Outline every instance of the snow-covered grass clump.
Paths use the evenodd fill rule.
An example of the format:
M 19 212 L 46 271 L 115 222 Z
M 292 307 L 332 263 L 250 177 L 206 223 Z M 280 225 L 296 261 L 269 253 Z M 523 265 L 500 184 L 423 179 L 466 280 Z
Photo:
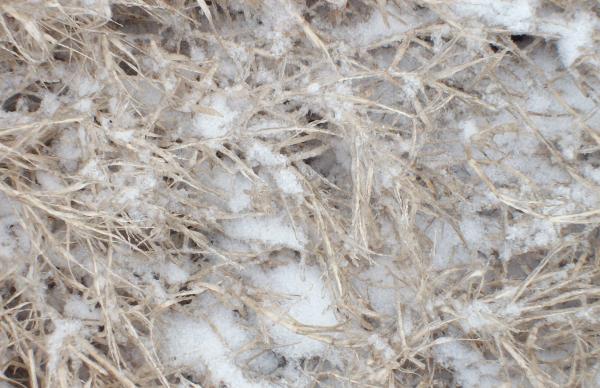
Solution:
M 600 275 L 600 6 L 594 0 L 195 0 L 161 1 L 129 0 L 9 0 L 0 5 L 0 253 L 0 387 L 214 387 L 595 386 L 599 385 Z

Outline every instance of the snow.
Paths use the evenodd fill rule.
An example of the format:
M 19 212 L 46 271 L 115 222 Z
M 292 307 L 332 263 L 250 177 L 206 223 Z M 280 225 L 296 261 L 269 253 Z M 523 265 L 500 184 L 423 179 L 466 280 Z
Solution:
M 321 87 L 321 86 L 319 83 L 315 82 L 311 83 L 307 86 L 307 92 L 310 94 L 316 94 L 320 91 Z
M 253 280 L 259 284 L 264 285 L 273 292 L 285 294 L 290 299 L 283 302 L 282 307 L 285 312 L 304 325 L 325 326 L 335 325 L 337 321 L 331 309 L 332 301 L 328 291 L 325 287 L 318 268 L 311 266 L 302 266 L 297 263 L 288 263 L 263 273 L 253 274 Z
M 464 138 L 466 141 L 470 141 L 472 137 L 472 136 L 476 135 L 479 131 L 477 126 L 475 122 L 473 120 L 469 120 L 462 123 L 463 130 L 463 134 Z
M 225 234 L 231 237 L 242 241 L 247 240 L 260 242 L 268 246 L 283 246 L 298 250 L 301 250 L 306 242 L 306 238 L 303 232 L 298 229 L 294 229 L 291 223 L 283 216 L 259 216 L 255 217 L 246 217 L 224 221 L 223 226 Z
M 462 310 L 461 314 L 464 318 L 462 324 L 466 331 L 467 332 L 474 330 L 479 330 L 487 328 L 494 328 L 493 312 L 488 305 L 480 301 L 473 301 Z
M 428 229 L 428 234 L 434 243 L 433 260 L 433 266 L 437 269 L 445 268 L 454 264 L 468 262 L 471 258 L 468 252 L 462 246 L 460 238 L 452 226 L 445 222 L 438 220 Z M 479 220 L 472 220 L 473 226 L 477 232 L 482 232 L 481 224 Z M 461 231 L 464 233 L 469 233 L 469 229 L 465 228 L 465 222 L 469 222 L 467 218 L 461 225 Z M 478 239 L 471 243 L 476 244 L 483 240 Z
M 173 284 L 183 283 L 189 278 L 190 274 L 184 269 L 171 262 L 162 265 L 160 273 L 162 273 L 168 283 Z
M 531 29 L 535 19 L 535 11 L 538 4 L 538 0 L 459 0 L 451 3 L 454 11 L 464 17 L 479 19 L 486 23 L 503 27 L 508 28 L 514 33 L 526 33 Z
M 102 172 L 98 167 L 97 162 L 97 160 L 93 159 L 87 162 L 79 171 L 80 174 L 89 178 L 95 179 L 99 180 L 104 178 L 104 174 Z
M 368 343 L 373 346 L 374 349 L 382 355 L 384 360 L 391 363 L 396 355 L 394 351 L 386 342 L 382 337 L 376 334 L 372 334 L 368 339 Z
M 233 191 L 231 191 L 232 195 L 228 201 L 228 205 L 231 211 L 235 212 L 239 212 L 246 209 L 250 206 L 251 202 L 251 197 L 245 192 L 252 187 L 250 182 L 246 179 L 239 176 L 237 176 L 233 185 Z
M 164 360 L 174 367 L 188 366 L 195 370 L 203 371 L 209 375 L 216 381 L 220 381 L 231 387 L 267 387 L 271 385 L 265 382 L 253 381 L 245 376 L 241 368 L 236 365 L 233 359 L 234 352 L 230 347 L 236 347 L 251 339 L 235 322 L 231 312 L 227 312 L 222 309 L 212 310 L 211 319 L 213 323 L 218 323 L 218 326 L 212 326 L 209 322 L 176 314 L 167 318 L 163 324 L 163 330 L 161 338 L 161 348 Z M 215 331 L 215 327 L 219 327 L 219 331 Z
M 111 135 L 114 139 L 127 143 L 131 142 L 134 138 L 135 132 L 134 130 L 125 130 L 123 131 L 113 131 L 112 130 Z
M 249 209 L 252 204 L 252 200 L 251 193 L 254 187 L 252 181 L 241 174 L 231 174 L 219 166 L 214 166 L 199 174 L 200 179 L 208 185 L 213 185 L 222 191 L 222 200 L 226 203 L 227 209 L 235 213 L 242 212 Z
M 236 116 L 236 112 L 231 110 L 227 102 L 227 96 L 222 93 L 216 93 L 213 95 L 202 100 L 202 104 L 206 104 L 205 107 L 211 109 L 211 113 L 198 113 L 194 114 L 193 127 L 192 132 L 205 139 L 212 139 L 225 136 L 231 129 L 231 125 Z
M 454 369 L 457 382 L 466 388 L 473 388 L 495 386 L 501 385 L 501 380 L 499 377 L 501 369 L 499 362 L 486 360 L 480 352 L 474 349 L 466 343 L 457 341 L 456 339 L 443 337 L 438 339 L 438 343 L 435 347 L 434 354 L 437 360 L 446 367 Z
M 16 257 L 24 257 L 28 252 L 31 246 L 31 242 L 26 232 L 23 228 L 17 216 L 9 213 L 8 215 L 0 216 L 0 260 L 10 260 Z
M 53 373 L 65 362 L 81 377 L 67 348 L 103 324 L 110 353 L 114 344 L 128 358 L 123 368 L 137 367 L 138 342 L 161 361 L 160 369 L 170 381 L 186 378 L 203 385 L 232 387 L 384 385 L 418 386 L 426 371 L 438 371 L 439 384 L 472 387 L 499 386 L 529 378 L 512 355 L 493 348 L 496 336 L 539 327 L 531 352 L 516 349 L 528 362 L 535 353 L 540 370 L 560 382 L 575 351 L 552 345 L 561 332 L 575 332 L 595 346 L 588 325 L 598 324 L 598 303 L 582 294 L 583 306 L 548 302 L 591 290 L 598 221 L 600 162 L 596 137 L 599 124 L 597 81 L 599 16 L 593 6 L 536 0 L 376 1 L 230 1 L 211 4 L 212 21 L 201 5 L 184 9 L 194 18 L 186 21 L 159 3 L 149 15 L 137 15 L 138 7 L 122 5 L 130 14 L 159 20 L 160 34 L 104 33 L 106 18 L 121 11 L 109 0 L 80 0 L 81 20 L 89 20 L 99 40 L 73 25 L 82 54 L 22 69 L 18 60 L 0 78 L 0 94 L 31 93 L 41 98 L 40 110 L 24 113 L 25 104 L 0 109 L 0 145 L 10 151 L 0 156 L 0 263 L 12 272 L 1 281 L 0 298 L 11 298 L 14 287 L 23 306 L 34 306 L 48 323 L 41 372 Z M 136 57 L 142 74 L 129 77 L 102 65 L 123 55 Z M 405 373 L 398 356 L 420 368 L 417 374 Z M 124 315 L 135 319 L 135 337 L 121 322 Z M 576 355 L 598 375 L 585 350 Z M 543 336 L 547 322 L 555 326 L 557 336 Z M 560 246 L 559 258 L 538 263 Z M 30 338 L 6 339 L 8 348 Z M 518 35 L 530 36 L 535 43 L 524 44 Z M 100 49 L 92 61 L 87 46 Z M 107 36 L 108 47 L 93 46 Z M 44 18 L 48 26 L 63 19 Z
M 0 191 L 0 217 L 8 216 L 10 215 L 14 215 L 15 207 L 17 205 L 4 194 Z
M 67 300 L 64 309 L 66 316 L 76 319 L 81 320 L 87 319 L 88 320 L 100 320 L 101 315 L 99 310 L 90 305 L 90 303 L 80 297 L 75 295 L 71 295 Z
M 87 98 L 84 98 L 74 104 L 73 108 L 82 113 L 90 113 L 92 108 L 93 103 L 91 99 Z
M 66 320 L 53 320 L 55 328 L 51 335 L 47 339 L 46 345 L 49 356 L 48 369 L 51 371 L 55 371 L 60 361 L 61 354 L 66 346 L 66 343 L 69 337 L 75 336 L 82 330 L 82 323 L 77 320 Z
M 397 39 L 403 33 L 426 23 L 429 19 L 427 16 L 423 17 L 421 15 L 409 14 L 398 17 L 393 9 L 389 8 L 385 10 L 391 12 L 385 20 L 381 12 L 372 12 L 367 20 L 343 31 L 344 33 L 339 35 L 345 39 L 351 39 L 352 45 L 356 45 L 360 47 L 366 47 L 378 41 L 388 39 Z
M 72 83 L 77 86 L 77 92 L 79 97 L 83 97 L 88 96 L 97 92 L 101 89 L 101 85 L 98 81 L 91 77 L 86 75 L 79 75 L 76 80 Z
M 73 129 L 69 129 L 62 131 L 57 141 L 53 142 L 52 146 L 56 154 L 60 158 L 59 161 L 69 172 L 74 172 L 77 168 L 80 158 L 82 154 L 79 141 L 80 137 L 80 131 Z
M 251 146 L 247 149 L 247 157 L 252 161 L 259 165 L 268 166 L 275 166 L 284 165 L 287 160 L 284 156 L 271 150 L 268 146 L 259 142 L 253 142 Z
M 376 312 L 390 316 L 396 314 L 397 301 L 400 296 L 390 272 L 387 265 L 393 265 L 388 261 L 381 260 L 368 268 L 361 272 L 360 281 L 356 281 L 356 286 L 363 296 L 367 297 L 371 306 Z
M 256 286 L 266 289 L 282 297 L 277 306 L 273 306 L 277 314 L 281 313 L 286 314 L 301 324 L 318 327 L 334 327 L 338 321 L 332 309 L 333 302 L 330 294 L 323 282 L 318 268 L 307 266 L 302 266 L 294 262 L 290 262 L 270 270 L 264 271 L 255 271 L 250 274 L 252 280 Z M 290 358 L 298 358 L 321 354 L 328 347 L 325 343 L 296 333 L 277 322 L 271 321 L 267 326 L 270 334 L 278 346 L 278 351 Z
M 247 158 L 253 163 L 253 166 L 261 166 L 267 168 L 273 176 L 276 184 L 285 194 L 293 195 L 302 193 L 303 189 L 293 168 L 291 167 L 286 167 L 289 163 L 288 158 L 283 155 L 272 150 L 264 144 L 257 141 L 253 141 L 246 151 Z
M 44 95 L 40 108 L 41 111 L 46 115 L 50 117 L 60 108 L 61 104 L 59 100 L 58 96 L 52 93 L 46 92 Z
M 598 17 L 586 11 L 578 10 L 571 18 L 557 17 L 545 9 L 541 1 L 537 0 L 461 0 L 452 2 L 451 8 L 457 16 L 470 20 L 475 20 L 487 25 L 493 25 L 509 29 L 514 34 L 523 34 L 542 35 L 557 38 L 557 48 L 562 64 L 566 67 L 570 67 L 582 55 L 594 53 L 594 42 L 593 37 L 596 29 L 600 26 Z
M 49 172 L 42 171 L 38 171 L 36 174 L 36 181 L 41 185 L 42 190 L 49 191 L 57 191 L 63 189 L 64 187 L 59 177 Z
M 297 177 L 292 168 L 284 168 L 276 173 L 275 178 L 277 185 L 284 193 L 289 194 L 299 194 L 303 193 L 303 189 Z
M 600 27 L 598 18 L 587 12 L 581 11 L 576 13 L 572 19 L 568 21 L 552 19 L 540 24 L 540 30 L 544 33 L 558 36 L 557 47 L 562 62 L 565 67 L 571 66 L 581 56 L 587 53 L 591 54 L 595 53 L 593 36 L 596 28 Z
M 516 223 L 508 227 L 506 237 L 513 247 L 523 250 L 533 249 L 546 246 L 556 240 L 558 236 L 553 223 L 547 220 L 539 219 L 534 219 L 531 223 L 531 221 L 525 224 Z

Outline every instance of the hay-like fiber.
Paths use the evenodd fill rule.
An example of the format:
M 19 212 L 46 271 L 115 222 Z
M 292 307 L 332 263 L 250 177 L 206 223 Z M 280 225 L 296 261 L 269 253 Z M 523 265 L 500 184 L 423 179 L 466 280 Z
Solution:
M 559 386 L 598 386 L 600 323 L 600 95 L 597 18 L 590 45 L 574 43 L 577 56 L 570 55 L 568 34 L 543 29 L 544 20 L 575 20 L 583 14 L 598 18 L 600 7 L 596 1 L 539 1 L 535 26 L 520 34 L 487 18 L 465 15 L 453 2 L 434 0 L 352 0 L 346 1 L 234 0 L 7 0 L 0 7 L 0 245 L 0 381 L 21 387 L 275 386 Z M 278 267 L 316 270 L 332 306 L 312 321 L 285 309 L 287 296 L 276 291 Z M 185 320 L 206 325 L 194 341 L 223 344 L 223 349 L 198 349 L 199 359 L 175 360 L 171 326 Z M 277 340 L 283 329 L 315 347 L 319 353 L 293 353 Z M 248 336 L 241 345 L 232 345 L 231 330 Z

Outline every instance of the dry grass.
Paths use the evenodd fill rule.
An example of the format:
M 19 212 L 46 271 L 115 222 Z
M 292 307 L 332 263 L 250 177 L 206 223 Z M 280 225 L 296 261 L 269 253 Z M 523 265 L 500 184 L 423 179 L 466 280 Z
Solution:
M 591 57 L 549 75 L 529 55 L 538 48 L 552 49 L 552 38 L 540 36 L 523 46 L 505 30 L 483 27 L 476 31 L 461 26 L 441 1 L 388 1 L 388 7 L 404 11 L 408 19 L 431 8 L 439 16 L 421 27 L 356 48 L 341 43 L 333 31 L 358 24 L 376 11 L 393 17 L 380 1 L 353 0 L 339 10 L 332 2 L 306 1 L 289 10 L 295 22 L 289 26 L 290 43 L 283 56 L 274 55 L 266 41 L 243 27 L 273 4 L 249 0 L 237 9 L 228 1 L 106 0 L 87 3 L 67 0 L 40 2 L 6 1 L 0 7 L 0 77 L 4 99 L 0 127 L 0 192 L 18 213 L 13 226 L 15 246 L 0 257 L 0 379 L 20 387 L 174 386 L 179 383 L 219 386 L 209 374 L 190 377 L 189 371 L 171 367 L 161 357 L 157 334 L 162 313 L 187 310 L 189 302 L 206 293 L 248 317 L 272 318 L 296 332 L 323 341 L 342 351 L 342 367 L 323 362 L 304 363 L 304 372 L 316 386 L 450 386 L 459 366 L 439 363 L 434 348 L 451 337 L 501 365 L 500 377 L 509 386 L 583 386 L 598 368 L 600 285 L 600 210 L 563 198 L 567 211 L 555 212 L 556 196 L 549 187 L 511 164 L 512 150 L 496 145 L 494 135 L 515 132 L 532 143 L 531 155 L 566 174 L 565 180 L 584 187 L 588 196 L 600 198 L 598 184 L 584 174 L 585 165 L 599 161 L 600 131 L 589 120 L 596 112 L 575 109 L 558 84 L 570 84 L 598 105 L 598 70 Z M 254 183 L 251 215 L 287 213 L 295 226 L 310 231 L 308 245 L 296 255 L 305 263 L 318 265 L 333 296 L 341 326 L 330 328 L 307 327 L 266 307 L 271 296 L 255 290 L 243 277 L 246 265 L 278 265 L 269 259 L 286 247 L 251 253 L 226 248 L 214 242 L 223 235 L 222 221 L 242 217 L 223 206 L 223 191 L 200 177 L 207 166 L 219 166 Z M 193 114 L 220 115 L 202 102 L 205 95 L 234 88 L 244 111 L 234 124 L 240 129 L 215 142 L 191 137 L 182 129 Z M 567 161 L 557 144 L 546 137 L 536 118 L 548 114 L 524 109 L 524 83 L 552 94 L 563 109 L 560 118 L 570 130 L 582 132 L 579 157 Z M 300 199 L 287 197 L 260 178 L 246 156 L 244 144 L 254 138 L 287 156 L 306 193 Z M 489 251 L 471 252 L 460 226 L 466 207 L 477 195 L 495 199 L 486 216 L 502 231 Z M 503 252 L 506 229 L 515 218 L 531 224 L 536 219 L 551 221 L 560 232 L 559 238 L 541 247 Z M 81 333 L 65 339 L 57 354 L 48 350 L 56 324 L 65 318 L 64 304 L 72 294 L 101 310 L 100 319 L 83 320 Z M 194 263 L 195 273 L 182 284 L 163 282 L 166 298 L 157 300 L 151 282 L 136 277 L 129 256 L 151 269 L 157 262 Z M 382 266 L 397 293 L 394 316 L 377 310 L 356 282 L 372 266 Z M 433 261 L 437 242 L 427 228 L 438 221 L 457 231 L 470 257 L 442 268 Z M 458 121 L 477 116 L 491 123 L 463 145 Z M 486 325 L 465 327 L 465 305 L 486 304 Z M 580 7 L 599 12 L 595 2 L 552 1 L 559 13 Z M 132 202 L 121 202 L 126 187 L 145 186 Z M 57 142 L 71 142 L 78 151 L 67 161 Z M 258 132 L 245 129 L 266 119 L 282 123 Z M 78 85 L 84 76 L 99 83 L 85 96 Z M 331 166 L 333 153 L 346 155 L 347 164 Z M 372 344 L 374 335 L 383 340 L 394 356 Z M 269 349 L 269 340 L 259 336 L 253 348 Z M 518 305 L 512 316 L 493 306 Z M 48 93 L 58 97 L 58 109 L 50 110 Z M 321 86 L 316 96 L 306 87 L 317 79 Z M 496 125 L 492 118 L 504 113 L 507 124 Z M 394 171 L 387 184 L 380 183 L 384 171 Z M 89 112 L 75 105 L 85 99 L 91 106 Z M 39 182 L 45 177 L 55 183 L 51 190 Z M 119 135 L 121 129 L 134 129 L 129 138 Z M 553 357 L 542 356 L 542 350 L 555 352 Z

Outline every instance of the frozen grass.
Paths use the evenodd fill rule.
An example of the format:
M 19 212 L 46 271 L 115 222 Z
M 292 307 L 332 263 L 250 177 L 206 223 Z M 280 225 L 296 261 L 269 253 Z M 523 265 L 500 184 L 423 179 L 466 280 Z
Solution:
M 600 79 L 600 7 L 596 1 L 542 0 L 326 0 L 63 0 L 55 1 L 11 0 L 0 4 L 0 279 L 0 387 L 58 387 L 447 386 L 595 387 L 600 385 Z

